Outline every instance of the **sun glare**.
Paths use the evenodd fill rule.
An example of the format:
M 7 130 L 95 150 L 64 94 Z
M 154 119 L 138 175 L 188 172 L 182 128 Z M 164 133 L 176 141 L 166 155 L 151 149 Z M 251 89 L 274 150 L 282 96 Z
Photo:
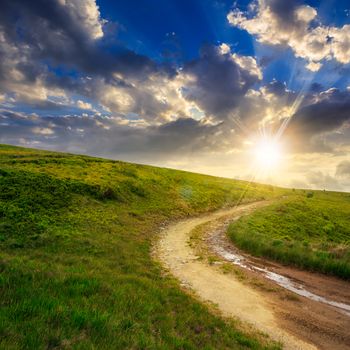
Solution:
M 263 139 L 256 143 L 254 153 L 255 153 L 256 161 L 259 166 L 264 169 L 271 169 L 277 167 L 281 159 L 282 153 L 281 147 L 279 143 L 272 139 Z

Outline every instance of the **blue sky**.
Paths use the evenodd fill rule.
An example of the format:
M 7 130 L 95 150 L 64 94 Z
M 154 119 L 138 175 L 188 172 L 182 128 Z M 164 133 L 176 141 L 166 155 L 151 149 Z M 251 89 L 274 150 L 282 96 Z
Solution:
M 324 65 L 316 74 L 310 74 L 304 67 L 304 60 L 295 56 L 290 48 L 265 45 L 260 45 L 255 37 L 246 31 L 228 24 L 227 15 L 230 10 L 237 8 L 246 11 L 253 1 L 193 0 L 138 0 L 120 1 L 98 0 L 97 4 L 102 18 L 108 21 L 106 28 L 108 44 L 103 44 L 106 50 L 114 51 L 121 47 L 125 47 L 138 54 L 146 56 L 158 63 L 169 63 L 180 67 L 187 62 L 198 58 L 201 49 L 205 44 L 218 45 L 222 43 L 227 43 L 235 53 L 255 57 L 258 62 L 269 61 L 264 70 L 264 77 L 260 83 L 268 83 L 274 79 L 287 83 L 288 88 L 297 90 L 302 87 L 306 76 L 311 76 L 312 81 L 329 87 L 346 88 L 349 83 L 348 74 L 339 68 L 336 63 Z M 350 6 L 347 0 L 330 0 L 320 1 L 298 1 L 299 4 L 307 4 L 317 9 L 317 20 L 326 25 L 342 26 L 349 23 L 350 13 Z M 78 77 L 80 72 L 73 68 L 58 64 L 51 64 L 48 60 L 48 68 L 60 76 Z M 17 105 L 15 109 L 27 109 L 26 105 Z M 74 113 L 80 112 L 73 108 L 69 112 Z M 50 112 L 57 115 L 62 112 Z M 40 109 L 36 112 L 42 113 Z
M 167 1 L 159 0 L 144 0 L 114 1 L 102 0 L 98 2 L 103 17 L 119 23 L 120 28 L 118 35 L 131 49 L 150 56 L 156 59 L 161 59 L 162 46 L 169 41 L 168 33 L 176 33 L 176 38 L 180 45 L 184 59 L 192 59 L 196 57 L 201 46 L 205 43 L 211 43 L 226 42 L 236 47 L 237 52 L 247 55 L 254 55 L 253 38 L 247 33 L 229 25 L 226 19 L 227 14 L 232 7 L 246 8 L 251 1 L 190 0 L 171 0 Z M 346 11 L 350 8 L 347 0 L 339 1 L 332 1 L 309 1 L 305 2 L 319 9 L 319 16 L 325 24 L 343 25 L 350 21 Z
M 260 169 L 261 180 L 281 185 L 339 189 L 350 189 L 350 3 L 345 0 L 308 1 L 302 0 L 263 0 L 241 1 L 206 0 L 131 0 L 125 1 L 81 0 L 4 0 L 0 6 L 0 142 L 81 153 L 184 169 L 231 177 L 251 178 L 256 159 L 256 150 L 262 142 L 278 141 L 282 159 L 277 170 Z
M 243 30 L 230 26 L 226 18 L 228 12 L 235 7 L 245 10 L 252 1 L 193 0 L 189 1 L 183 0 L 147 0 L 113 1 L 102 0 L 98 2 L 103 17 L 118 23 L 118 37 L 123 43 L 136 52 L 146 55 L 157 61 L 162 61 L 166 60 L 163 53 L 165 50 L 173 52 L 173 56 L 169 59 L 180 65 L 184 62 L 196 58 L 201 48 L 205 44 L 227 43 L 233 47 L 235 52 L 244 55 L 250 55 L 261 59 L 263 54 L 275 56 L 267 68 L 264 81 L 275 79 L 289 82 L 291 88 L 299 88 L 298 78 L 291 76 L 293 73 L 291 67 L 298 63 L 302 69 L 302 60 L 297 60 L 290 50 L 280 50 L 271 47 L 256 51 L 256 39 Z M 341 26 L 349 22 L 349 2 L 345 0 L 315 1 L 303 2 L 318 9 L 318 17 L 323 24 Z M 332 85 L 346 88 L 348 81 L 339 77 L 339 81 L 335 81 Z M 324 75 L 328 74 L 327 68 L 314 79 L 322 83 Z
M 252 40 L 248 34 L 229 26 L 226 20 L 226 16 L 232 5 L 232 2 L 206 1 L 168 1 L 143 0 L 139 1 L 117 2 L 100 1 L 101 11 L 122 25 L 118 35 L 131 49 L 150 56 L 156 59 L 162 59 L 161 53 L 164 47 L 171 47 L 171 41 L 178 43 L 183 60 L 188 60 L 197 57 L 201 46 L 206 43 L 230 42 L 237 45 L 238 50 L 245 54 L 253 54 Z

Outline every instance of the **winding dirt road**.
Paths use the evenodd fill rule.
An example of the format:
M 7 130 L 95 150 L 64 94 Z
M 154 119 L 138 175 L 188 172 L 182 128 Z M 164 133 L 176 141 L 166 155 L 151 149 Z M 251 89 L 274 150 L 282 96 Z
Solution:
M 199 257 L 198 252 L 190 241 L 190 234 L 197 227 L 204 224 L 209 224 L 209 233 L 216 232 L 224 232 L 229 222 L 249 213 L 259 207 L 269 204 L 269 202 L 257 202 L 228 209 L 222 210 L 199 217 L 184 220 L 165 228 L 162 232 L 156 249 L 158 257 L 174 276 L 180 280 L 183 287 L 194 291 L 202 300 L 214 303 L 224 316 L 235 317 L 266 333 L 275 340 L 283 343 L 285 349 L 350 349 L 350 317 L 331 306 L 307 299 L 299 296 L 295 298 L 286 293 L 284 289 L 260 275 L 255 271 L 243 271 L 247 275 L 243 281 L 234 274 L 224 273 L 220 266 L 224 260 L 211 265 L 206 260 Z M 215 247 L 210 246 L 218 242 L 209 234 L 201 239 L 208 244 L 208 249 L 215 253 Z M 337 288 L 337 283 L 347 290 L 350 285 L 346 282 L 335 280 L 327 280 Z M 350 298 L 350 287 L 348 295 L 341 295 L 340 298 Z M 312 275 L 313 279 L 322 278 L 309 273 L 305 273 Z M 278 264 L 272 264 L 274 268 L 278 268 Z

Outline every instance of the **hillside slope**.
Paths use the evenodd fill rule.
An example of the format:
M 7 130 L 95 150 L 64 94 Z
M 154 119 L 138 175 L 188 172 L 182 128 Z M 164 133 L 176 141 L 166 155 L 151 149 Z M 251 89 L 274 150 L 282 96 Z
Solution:
M 293 266 L 336 276 L 350 281 L 350 193 L 343 193 L 316 191 L 293 191 L 287 198 L 283 198 L 264 208 L 260 209 L 248 216 L 243 217 L 230 225 L 228 234 L 236 246 L 257 256 L 263 256 Z
M 178 171 L 81 156 L 35 150 L 2 145 L 0 149 L 0 267 L 1 273 L 0 349 L 62 349 L 66 348 L 87 349 L 176 349 L 226 349 L 256 349 L 277 347 L 264 338 L 242 329 L 236 322 L 223 320 L 180 289 L 178 282 L 163 274 L 161 267 L 151 259 L 152 242 L 162 224 L 183 217 L 235 204 L 245 192 L 243 202 L 284 195 L 287 190 L 261 185 L 248 186 L 243 182 Z

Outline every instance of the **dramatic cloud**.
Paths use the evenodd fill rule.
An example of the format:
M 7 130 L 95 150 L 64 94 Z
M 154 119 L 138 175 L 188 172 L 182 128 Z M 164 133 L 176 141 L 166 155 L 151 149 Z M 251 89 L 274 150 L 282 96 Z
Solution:
M 17 143 L 19 139 L 21 144 L 46 148 L 58 147 L 64 151 L 85 153 L 116 158 L 125 158 L 126 156 L 145 155 L 149 154 L 151 159 L 165 159 L 169 157 L 184 155 L 191 153 L 207 152 L 213 149 L 218 150 L 223 149 L 225 141 L 217 137 L 217 133 L 222 134 L 220 127 L 206 124 L 190 118 L 184 118 L 158 126 L 146 127 L 141 127 L 123 124 L 122 120 L 117 118 L 108 118 L 96 116 L 92 117 L 84 116 L 48 117 L 40 117 L 36 115 L 29 115 L 3 110 L 0 113 L 0 143 Z
M 69 0 L 59 0 L 59 2 L 63 7 L 67 8 L 67 12 L 71 15 L 73 21 L 76 23 L 78 22 L 85 30 L 85 31 L 90 37 L 93 40 L 103 37 L 103 24 L 106 22 L 101 20 L 99 10 L 94 0 L 77 0 L 73 1 Z
M 188 84 L 184 90 L 184 94 L 187 99 L 194 101 L 203 109 L 210 114 L 222 116 L 225 113 L 229 112 L 240 103 L 240 101 L 250 88 L 261 79 L 262 76 L 254 58 L 241 56 L 231 53 L 230 48 L 226 45 L 219 47 L 212 46 L 203 48 L 200 58 L 189 63 L 184 67 L 184 72 L 194 79 L 189 80 Z
M 306 67 L 313 72 L 319 70 L 324 60 L 334 59 L 339 62 L 345 64 L 350 62 L 350 25 L 344 25 L 343 27 L 325 26 L 316 22 L 317 17 L 317 13 L 316 9 L 308 5 L 300 5 L 299 1 L 292 0 L 288 1 L 276 0 L 259 0 L 256 6 L 251 6 L 249 12 L 245 13 L 237 9 L 235 9 L 228 14 L 227 18 L 230 24 L 245 30 L 251 34 L 256 36 L 259 42 L 270 45 L 280 45 L 290 47 L 296 56 L 308 60 Z
M 320 134 L 331 132 L 340 129 L 345 122 L 350 121 L 350 91 L 343 91 L 333 88 L 307 97 L 303 107 L 301 107 L 291 121 L 289 127 L 292 131 L 300 136 L 307 138 Z
M 345 158 L 350 151 L 350 89 L 344 88 L 347 72 L 344 65 L 350 61 L 350 25 L 337 27 L 320 25 L 316 9 L 296 1 L 262 0 L 251 4 L 247 13 L 235 9 L 228 14 L 229 22 L 255 36 L 262 43 L 291 49 L 297 57 L 305 58 L 308 69 L 316 71 L 323 65 L 329 64 L 343 75 L 341 88 L 319 79 L 322 85 L 315 80 L 309 87 L 297 81 L 294 86 L 278 77 L 272 78 L 279 70 L 270 71 L 275 51 L 265 52 L 263 57 L 248 55 L 249 49 L 242 50 L 233 42 L 224 43 L 220 41 L 202 46 L 197 55 L 190 54 L 188 60 L 179 55 L 181 42 L 175 33 L 168 34 L 167 53 L 161 45 L 160 52 L 141 54 L 134 52 L 128 42 L 122 43 L 119 37 L 119 30 L 129 31 L 121 25 L 108 22 L 102 17 L 96 0 L 2 0 L 0 8 L 0 142 L 74 152 L 209 172 L 218 175 L 250 177 L 252 144 L 263 135 L 279 135 L 288 148 L 294 167 L 286 172 L 286 178 L 297 168 L 304 177 L 296 180 L 311 186 L 341 186 L 348 183 L 348 163 Z M 324 163 L 312 173 L 308 172 L 309 159 L 304 157 L 334 157 L 330 171 Z
M 77 102 L 77 107 L 81 109 L 91 110 L 92 109 L 92 105 L 89 103 L 79 100 Z
M 96 84 L 103 80 L 106 85 L 113 85 L 115 91 L 118 87 L 121 103 L 125 103 L 126 95 L 123 91 L 127 83 L 123 79 L 129 78 L 140 81 L 147 80 L 148 75 L 161 71 L 164 75 L 175 74 L 170 69 L 156 65 L 150 58 L 135 53 L 118 44 L 109 45 L 109 39 L 104 37 L 103 26 L 106 21 L 102 20 L 97 6 L 94 0 L 83 1 L 79 0 L 37 0 L 32 2 L 21 0 L 6 0 L 1 4 L 0 19 L 0 92 L 14 95 L 16 101 L 38 105 L 42 101 L 51 101 L 58 98 L 65 99 L 67 90 L 98 99 L 98 95 L 93 97 L 91 85 Z M 79 77 L 73 82 L 69 77 L 73 72 Z M 123 75 L 122 79 L 112 79 L 117 74 Z M 59 76 L 55 75 L 57 70 L 61 72 Z M 113 90 L 112 95 L 119 95 Z M 63 103 L 69 103 L 66 99 Z

